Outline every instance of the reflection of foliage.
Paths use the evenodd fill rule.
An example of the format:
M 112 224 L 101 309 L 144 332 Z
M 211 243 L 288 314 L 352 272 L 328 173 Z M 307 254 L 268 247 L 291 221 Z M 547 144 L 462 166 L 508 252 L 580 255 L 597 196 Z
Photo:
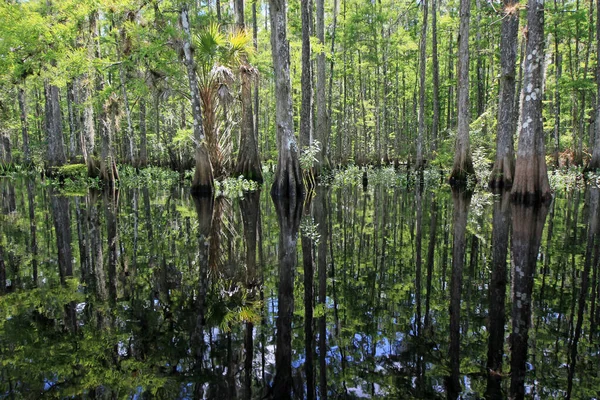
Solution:
M 75 262 L 74 277 L 59 287 L 54 233 L 43 187 L 37 185 L 34 208 L 38 231 L 38 288 L 33 287 L 28 212 L 17 201 L 17 210 L 0 216 L 0 243 L 4 245 L 7 275 L 15 292 L 0 296 L 0 356 L 4 375 L 0 379 L 0 393 L 8 393 L 10 380 L 16 397 L 33 398 L 41 392 L 52 398 L 81 397 L 93 392 L 98 396 L 164 398 L 191 397 L 195 383 L 206 385 L 206 397 L 220 398 L 225 384 L 239 386 L 246 339 L 254 340 L 253 388 L 257 394 L 270 384 L 259 379 L 264 356 L 266 374 L 273 372 L 278 290 L 278 224 L 267 190 L 262 195 L 258 264 L 251 275 L 247 269 L 242 217 L 235 198 L 208 217 L 222 219 L 219 230 L 201 239 L 211 241 L 219 234 L 219 267 L 212 269 L 198 263 L 200 220 L 193 202 L 180 187 L 170 190 L 154 182 L 146 189 L 121 187 L 118 213 L 119 259 L 116 277 L 118 297 L 101 303 L 94 292 L 93 273 Z M 452 248 L 452 204 L 447 187 L 439 184 L 439 170 L 426 170 L 422 203 L 422 266 L 419 276 L 416 267 L 415 195 L 413 177 L 403 172 L 369 170 L 369 192 L 361 192 L 362 169 L 356 168 L 336 175 L 327 220 L 302 219 L 301 232 L 327 244 L 326 302 L 314 304 L 313 318 L 324 318 L 326 323 L 328 387 L 332 397 L 359 394 L 391 398 L 441 398 L 447 369 L 449 284 Z M 556 193 L 552 235 L 545 233 L 534 283 L 531 370 L 526 380 L 544 397 L 556 397 L 566 385 L 567 371 L 555 366 L 568 363 L 572 315 L 578 304 L 586 227 L 583 192 Z M 491 195 L 477 192 L 472 197 L 467 238 L 467 265 L 463 271 L 461 335 L 461 377 L 479 397 L 486 391 L 485 364 L 487 351 L 491 241 Z M 591 333 L 591 321 L 586 311 L 580 343 L 574 398 L 592 398 L 599 383 L 593 368 L 598 362 L 596 334 Z M 293 373 L 300 375 L 304 364 L 304 311 L 302 267 L 294 279 L 293 350 Z M 101 199 L 71 198 L 74 260 L 80 260 L 76 229 L 93 206 L 102 210 Z M 0 182 L 4 201 L 9 183 L 14 185 L 18 195 L 26 190 L 21 180 Z M 426 259 L 428 243 L 434 243 L 433 263 L 429 272 Z M 329 237 L 317 236 L 322 223 L 330 223 Z M 435 236 L 429 236 L 434 209 L 438 218 Z M 192 332 L 202 332 L 201 344 L 190 343 Z M 427 300 L 429 305 L 429 325 L 424 324 Z M 106 216 L 101 212 L 99 229 L 103 231 Z M 472 247 L 474 233 L 479 238 L 479 247 Z M 431 291 L 426 287 L 428 271 L 431 275 Z M 417 298 L 420 305 L 421 327 L 417 317 Z M 229 370 L 235 371 L 234 379 L 228 381 Z M 510 301 L 506 311 L 510 327 Z
M 300 230 L 302 235 L 312 240 L 313 242 L 318 243 L 320 236 L 317 229 L 319 224 L 316 224 L 313 218 L 309 216 L 307 216 L 302 219 L 300 226 Z

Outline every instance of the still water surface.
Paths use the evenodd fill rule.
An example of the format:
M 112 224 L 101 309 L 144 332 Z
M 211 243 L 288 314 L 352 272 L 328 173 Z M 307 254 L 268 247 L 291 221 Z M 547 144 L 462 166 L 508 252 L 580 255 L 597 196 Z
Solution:
M 143 187 L 68 196 L 30 179 L 1 179 L 0 252 L 0 398 L 206 398 L 210 399 L 315 398 L 541 398 L 600 398 L 599 280 L 599 188 L 558 191 L 551 206 L 537 209 L 513 206 L 506 195 L 452 193 L 449 188 L 381 183 L 364 188 L 351 183 L 317 188 L 315 196 L 298 202 L 274 202 L 265 192 L 246 193 L 242 198 L 192 199 L 185 187 Z

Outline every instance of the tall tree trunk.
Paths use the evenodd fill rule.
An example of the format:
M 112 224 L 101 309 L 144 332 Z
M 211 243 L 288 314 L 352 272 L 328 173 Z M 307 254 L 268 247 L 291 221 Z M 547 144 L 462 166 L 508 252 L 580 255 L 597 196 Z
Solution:
M 278 152 L 278 159 L 274 182 L 271 191 L 271 195 L 292 198 L 300 195 L 304 191 L 299 163 L 299 150 L 294 132 L 292 98 L 290 75 L 289 54 L 289 45 L 286 32 L 287 28 L 287 0 L 270 0 L 271 40 L 273 61 L 275 77 L 276 115 L 276 124 Z
M 147 166 L 148 160 L 147 138 L 146 113 L 146 99 L 143 94 L 139 101 L 140 135 L 140 141 L 139 154 L 137 166 L 143 168 Z
M 597 40 L 596 49 L 597 67 L 596 65 L 597 95 L 595 125 L 595 138 L 592 152 L 592 156 L 586 168 L 588 170 L 596 170 L 600 169 L 600 0 L 597 0 L 597 13 L 596 34 Z
M 254 116 L 252 104 L 252 82 L 256 81 L 257 73 L 256 69 L 249 64 L 246 56 L 242 54 L 240 67 L 241 81 L 241 91 L 242 121 L 240 131 L 240 141 L 235 173 L 238 176 L 242 175 L 247 179 L 262 183 L 263 180 L 260 161 L 259 157 L 257 133 L 254 122 Z M 236 0 L 236 22 L 239 29 L 245 31 L 244 12 L 243 0 Z
M 416 147 L 416 153 L 415 170 L 422 170 L 424 167 L 424 159 L 423 152 L 425 132 L 425 108 L 426 76 L 426 63 L 427 57 L 426 53 L 427 41 L 427 29 L 428 7 L 428 1 L 425 0 L 423 4 L 423 19 L 420 42 L 419 75 L 419 103 L 418 126 L 418 131 Z
M 468 177 L 475 174 L 473 165 L 470 147 L 469 133 L 470 115 L 469 90 L 469 34 L 470 0 L 460 0 L 460 19 L 458 43 L 458 101 L 457 105 L 458 109 L 458 124 L 453 167 L 450 177 L 450 184 L 461 186 L 466 185 Z
M 501 60 L 500 91 L 498 109 L 498 127 L 496 141 L 496 157 L 489 184 L 490 188 L 510 188 L 513 182 L 514 168 L 514 152 L 513 135 L 514 131 L 513 118 L 514 108 L 517 47 L 517 39 L 519 20 L 518 2 L 511 0 L 504 0 L 504 15 L 501 28 Z
M 73 108 L 73 104 L 75 103 L 75 86 L 72 82 L 68 82 L 66 87 L 67 91 L 67 108 L 68 112 L 69 132 L 69 146 L 68 157 L 71 161 L 75 158 L 77 149 L 76 144 L 76 136 L 78 132 L 77 121 Z
M 438 140 L 438 134 L 440 123 L 440 111 L 439 88 L 439 67 L 437 43 L 437 0 L 432 0 L 432 51 L 433 97 L 433 110 L 432 133 L 432 142 L 431 147 L 433 152 L 437 152 Z
M 301 87 L 302 99 L 300 121 L 299 141 L 301 149 L 305 149 L 312 144 L 313 138 L 313 113 L 313 88 L 311 52 L 310 42 L 312 22 L 312 0 L 301 1 L 302 37 L 302 66 Z
M 211 162 L 206 144 L 206 139 L 203 124 L 199 90 L 197 80 L 191 40 L 191 31 L 190 27 L 188 5 L 183 4 L 180 14 L 180 21 L 183 32 L 183 41 L 184 61 L 187 71 L 191 97 L 191 103 L 193 119 L 193 135 L 196 147 L 195 156 L 196 163 L 194 176 L 192 182 L 192 192 L 201 195 L 212 195 L 214 184 L 213 172 Z
M 24 160 L 26 166 L 30 166 L 32 162 L 30 150 L 29 145 L 29 135 L 27 117 L 27 113 L 26 96 L 25 89 L 24 84 L 18 88 L 18 101 L 19 105 L 21 126 L 23 146 Z
M 527 204 L 546 201 L 550 199 L 551 195 L 545 158 L 544 138 L 542 114 L 544 43 L 544 14 L 543 3 L 536 0 L 528 0 L 528 31 L 524 71 L 523 90 L 521 94 L 520 130 L 514 181 L 512 196 L 515 201 Z
M 316 97 L 316 106 L 317 110 L 316 121 L 316 135 L 320 142 L 321 150 L 318 157 L 319 165 L 317 169 L 320 170 L 329 169 L 330 165 L 328 157 L 329 137 L 329 131 L 328 127 L 329 121 L 329 117 L 327 113 L 326 96 L 326 88 L 327 84 L 326 77 L 325 39 L 324 18 L 324 0 L 316 0 L 316 35 L 321 46 L 321 50 L 317 55 Z
M 54 168 L 62 166 L 66 163 L 66 158 L 62 128 L 62 114 L 60 106 L 59 94 L 59 90 L 57 86 L 53 85 L 46 81 L 44 84 L 45 96 L 45 123 L 47 143 L 47 153 L 46 157 L 47 165 L 47 170 L 52 175 Z
M 122 60 L 119 66 L 119 76 L 121 87 L 121 92 L 123 97 L 123 101 L 125 110 L 125 114 L 127 125 L 125 140 L 125 162 L 129 165 L 135 165 L 135 146 L 134 139 L 133 124 L 131 114 L 131 109 L 127 92 L 126 83 L 126 74 L 124 66 Z
M 79 102 L 83 107 L 81 126 L 80 145 L 84 161 L 87 167 L 89 177 L 97 177 L 99 173 L 99 168 L 95 159 L 97 155 L 95 143 L 96 128 L 94 118 L 94 109 L 92 91 L 92 86 L 95 79 L 91 67 L 78 81 L 80 93 L 78 97 Z M 94 59 L 96 56 L 95 47 L 95 43 L 97 32 L 97 21 L 98 15 L 96 11 L 90 12 L 87 42 L 87 53 L 88 59 Z
M 109 187 L 113 187 L 118 178 L 118 173 L 113 145 L 113 140 L 119 120 L 120 107 L 117 94 L 113 93 L 106 101 L 103 106 L 100 117 L 100 125 L 101 148 L 99 176 L 102 181 L 106 183 Z M 102 82 L 99 86 L 103 86 Z

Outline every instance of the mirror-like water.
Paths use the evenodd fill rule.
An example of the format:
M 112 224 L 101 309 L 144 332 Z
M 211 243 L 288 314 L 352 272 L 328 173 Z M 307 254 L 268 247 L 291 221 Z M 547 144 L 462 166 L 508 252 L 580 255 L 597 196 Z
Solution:
M 353 184 L 317 188 L 315 197 L 295 202 L 274 202 L 267 193 L 253 192 L 239 199 L 192 199 L 184 188 L 146 187 L 109 192 L 91 192 L 84 196 L 64 196 L 49 186 L 23 179 L 1 180 L 0 249 L 0 397 L 15 398 L 309 398 L 509 398 L 592 398 L 600 396 L 600 363 L 599 189 L 559 191 L 550 207 L 534 209 L 512 205 L 507 195 L 452 193 L 449 188 L 424 189 L 377 184 L 365 190 Z

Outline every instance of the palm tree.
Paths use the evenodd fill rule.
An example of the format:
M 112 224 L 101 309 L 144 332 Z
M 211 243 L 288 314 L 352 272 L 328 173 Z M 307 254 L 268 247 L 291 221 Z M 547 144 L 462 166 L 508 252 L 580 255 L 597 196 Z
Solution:
M 224 176 L 230 163 L 231 143 L 228 129 L 222 130 L 219 116 L 219 112 L 224 113 L 226 106 L 232 99 L 230 87 L 237 79 L 232 71 L 237 69 L 243 62 L 242 57 L 247 56 L 253 51 L 252 42 L 252 37 L 242 30 L 236 30 L 224 35 L 219 24 L 210 24 L 198 33 L 194 47 L 197 64 L 199 93 L 203 111 L 203 125 L 214 175 L 217 179 Z

